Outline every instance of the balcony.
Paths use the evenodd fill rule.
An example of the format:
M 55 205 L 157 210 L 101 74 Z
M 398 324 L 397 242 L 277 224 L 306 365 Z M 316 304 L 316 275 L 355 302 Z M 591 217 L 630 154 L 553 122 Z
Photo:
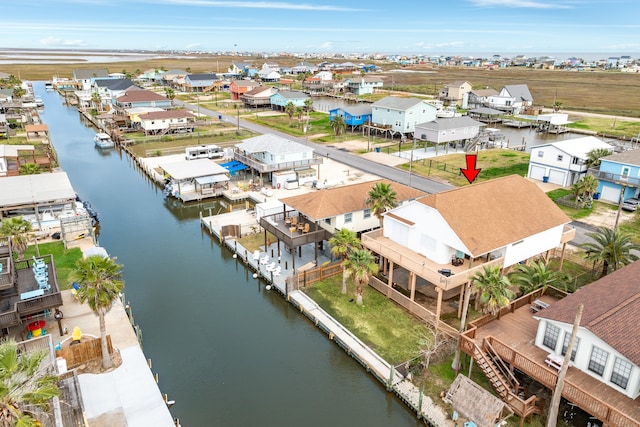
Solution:
M 289 170 L 307 168 L 313 165 L 323 164 L 322 158 L 314 154 L 311 159 L 299 160 L 297 161 L 283 162 L 271 164 L 262 162 L 251 157 L 244 155 L 237 151 L 234 151 L 234 159 L 246 165 L 260 173 L 265 173 L 284 170 Z
M 294 212 L 290 211 L 286 213 L 281 213 L 260 217 L 260 225 L 268 232 L 274 235 L 278 240 L 283 242 L 289 248 L 293 249 L 306 244 L 320 242 L 331 238 L 331 233 L 320 227 L 314 222 L 309 220 L 305 217 L 296 213 L 297 223 L 295 226 L 287 222 L 286 217 L 292 216 Z M 306 225 L 308 229 L 307 233 L 303 231 Z
M 626 175 L 617 174 L 601 171 L 597 169 L 591 168 L 587 172 L 588 174 L 593 176 L 599 180 L 616 183 L 623 186 L 632 187 L 640 187 L 640 178 L 634 177 L 630 177 Z
M 561 238 L 560 243 L 564 244 L 574 239 L 576 235 L 576 231 L 575 228 L 569 225 L 565 225 L 563 229 L 563 230 Z
M 51 254 L 40 258 L 45 262 L 48 275 L 49 290 L 43 290 L 42 294 L 29 298 L 24 298 L 28 293 L 39 289 L 32 269 L 34 261 L 29 259 L 16 262 L 11 261 L 11 257 L 3 258 L 3 271 L 0 281 L 2 285 L 0 289 L 0 328 L 7 328 L 21 324 L 21 318 L 48 310 L 51 310 L 62 305 L 62 298 L 55 271 L 54 261 Z M 5 274 L 4 263 L 8 258 L 10 266 Z
M 561 293 L 550 288 L 548 293 L 543 295 L 541 289 L 513 301 L 509 306 L 503 307 L 496 316 L 487 315 L 469 323 L 467 330 L 461 336 L 460 346 L 461 350 L 471 355 L 475 344 L 486 350 L 490 349 L 503 361 L 536 381 L 550 390 L 554 391 L 558 376 L 558 371 L 547 366 L 545 362 L 548 352 L 534 345 L 538 324 L 531 307 L 532 301 L 539 299 L 549 304 L 561 297 Z M 562 396 L 585 411 L 611 427 L 640 427 L 640 407 L 636 402 L 591 376 L 574 367 L 570 367 L 567 372 Z
M 450 264 L 438 264 L 419 254 L 383 236 L 383 231 L 379 229 L 362 235 L 362 242 L 363 246 L 412 272 L 445 291 L 454 289 L 469 281 L 476 273 L 481 272 L 485 266 L 502 266 L 504 258 L 500 257 L 488 261 L 480 258 L 474 259 L 472 268 L 470 260 L 465 259 L 462 265 L 454 266 Z M 453 273 L 449 276 L 442 275 L 438 270 L 448 269 Z

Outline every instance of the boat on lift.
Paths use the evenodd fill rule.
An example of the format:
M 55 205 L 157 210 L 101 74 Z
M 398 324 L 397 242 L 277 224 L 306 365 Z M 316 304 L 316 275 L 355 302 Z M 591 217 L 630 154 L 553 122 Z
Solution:
M 113 148 L 115 145 L 111 138 L 108 134 L 102 132 L 98 132 L 94 137 L 94 142 L 97 147 L 102 148 Z

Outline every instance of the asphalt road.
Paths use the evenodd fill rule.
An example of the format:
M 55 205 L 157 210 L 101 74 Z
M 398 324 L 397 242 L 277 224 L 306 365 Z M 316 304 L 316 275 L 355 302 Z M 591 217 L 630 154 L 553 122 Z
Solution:
M 408 172 L 386 165 L 371 161 L 360 156 L 354 155 L 348 152 L 328 146 L 314 143 L 302 138 L 297 137 L 269 128 L 228 115 L 222 115 L 218 112 L 208 109 L 191 105 L 174 99 L 174 103 L 185 108 L 193 111 L 197 110 L 212 117 L 217 117 L 222 116 L 222 121 L 238 126 L 238 120 L 240 128 L 246 129 L 261 134 L 265 134 L 269 133 L 312 147 L 318 155 L 329 157 L 334 160 L 364 172 L 374 174 L 405 185 L 409 185 L 409 179 L 411 182 L 411 186 L 427 193 L 436 193 L 455 188 L 452 186 L 435 181 L 423 177 L 412 174 L 410 177 Z
M 261 134 L 271 133 L 308 146 L 312 147 L 318 155 L 323 155 L 359 170 L 386 178 L 392 181 L 407 185 L 411 182 L 411 186 L 427 193 L 436 193 L 456 188 L 449 185 L 437 182 L 430 179 L 414 175 L 409 176 L 409 173 L 393 167 L 375 162 L 339 149 L 314 143 L 302 138 L 295 137 L 285 133 L 250 122 L 241 120 L 237 117 L 226 115 L 222 115 L 218 112 L 189 104 L 174 99 L 174 103 L 185 108 L 193 111 L 197 110 L 212 117 L 222 116 L 222 121 L 238 126 L 239 120 L 239 127 Z M 586 234 L 595 231 L 597 227 L 578 221 L 573 221 L 569 224 L 576 229 L 576 237 L 569 244 L 576 246 L 591 240 Z

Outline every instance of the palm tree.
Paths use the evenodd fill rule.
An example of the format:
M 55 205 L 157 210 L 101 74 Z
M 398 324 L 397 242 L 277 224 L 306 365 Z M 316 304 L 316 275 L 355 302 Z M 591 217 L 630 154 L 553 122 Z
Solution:
M 596 191 L 598 186 L 598 180 L 594 176 L 590 175 L 585 175 L 576 182 L 572 187 L 572 194 L 575 198 L 576 207 L 580 199 L 582 199 L 582 205 L 589 200 L 591 200 L 592 196 Z
M 350 252 L 349 253 L 344 263 L 347 276 L 353 276 L 356 286 L 356 304 L 362 305 L 363 301 L 363 285 L 368 283 L 370 277 L 378 271 L 378 266 L 372 253 L 366 249 L 357 249 Z
M 164 90 L 166 99 L 173 100 L 175 97 L 175 90 L 169 87 L 165 87 Z
M 26 90 L 20 86 L 16 86 L 13 91 L 13 96 L 15 96 L 17 98 L 21 98 L 26 94 Z
M 304 102 L 304 107 L 307 114 L 312 110 L 313 106 L 313 101 L 311 98 L 307 98 Z
M 74 278 L 80 283 L 80 288 L 77 292 L 77 297 L 80 302 L 87 303 L 98 317 L 100 326 L 102 357 L 102 365 L 104 369 L 108 369 L 112 367 L 112 362 L 108 350 L 106 336 L 105 315 L 111 308 L 123 289 L 124 283 L 121 278 L 123 274 L 121 270 L 122 266 L 116 263 L 116 258 L 106 257 L 98 255 L 80 259 L 76 263 L 75 270 L 73 273 Z
M 611 150 L 604 148 L 597 148 L 588 152 L 586 162 L 587 168 L 595 168 L 600 166 L 600 158 L 611 154 Z
M 549 264 L 544 262 L 542 259 L 529 265 L 517 265 L 514 271 L 508 276 L 511 283 L 518 285 L 522 294 L 527 294 L 541 288 L 545 291 L 549 286 L 564 290 L 566 290 L 570 279 L 569 275 L 563 272 L 549 269 Z
M 3 339 L 0 343 L 0 426 L 11 426 L 34 427 L 42 425 L 36 416 L 36 410 L 48 412 L 48 404 L 51 399 L 60 394 L 57 385 L 58 379 L 55 375 L 51 375 L 47 364 L 42 362 L 48 355 L 46 351 L 30 352 L 19 352 L 17 344 L 13 339 Z
M 594 241 L 581 244 L 578 246 L 586 251 L 586 259 L 594 262 L 594 265 L 602 263 L 602 268 L 601 277 L 635 261 L 638 260 L 638 256 L 632 253 L 633 250 L 637 251 L 640 250 L 640 245 L 633 243 L 631 235 L 620 230 L 619 228 L 611 229 L 604 227 L 598 227 L 597 232 L 587 233 L 585 234 Z
M 284 110 L 285 112 L 288 116 L 291 124 L 292 118 L 295 113 L 296 109 L 293 103 L 292 102 L 288 102 L 286 105 Z
M 381 228 L 382 227 L 383 217 L 383 213 L 398 206 L 397 193 L 392 189 L 391 184 L 381 182 L 377 182 L 367 194 L 366 204 L 372 207 L 374 215 L 379 219 Z
M 507 276 L 502 275 L 500 266 L 483 266 L 484 271 L 476 274 L 472 279 L 472 288 L 477 297 L 476 300 L 476 310 L 480 304 L 484 313 L 490 313 L 494 315 L 498 312 L 500 308 L 509 304 L 510 299 L 514 297 L 513 293 L 509 288 L 511 284 Z
M 343 260 L 342 265 L 343 269 L 342 294 L 347 294 L 347 289 L 346 282 L 347 276 L 345 266 L 345 262 L 350 252 L 361 248 L 361 242 L 357 237 L 356 233 L 346 228 L 342 228 L 331 237 L 328 242 L 331 248 L 331 252 L 332 256 L 341 258 Z
M 346 123 L 343 116 L 341 115 L 335 115 L 332 121 L 331 122 L 331 126 L 336 136 L 337 137 L 338 137 L 345 131 L 346 127 Z
M 11 218 L 5 218 L 2 222 L 0 228 L 0 236 L 6 236 L 11 238 L 11 242 L 13 249 L 17 252 L 20 259 L 22 259 L 28 245 L 28 237 L 32 227 L 32 223 L 20 217 L 13 217 Z
M 25 163 L 20 166 L 20 174 L 23 175 L 27 175 L 40 174 L 41 170 L 39 165 L 34 163 Z

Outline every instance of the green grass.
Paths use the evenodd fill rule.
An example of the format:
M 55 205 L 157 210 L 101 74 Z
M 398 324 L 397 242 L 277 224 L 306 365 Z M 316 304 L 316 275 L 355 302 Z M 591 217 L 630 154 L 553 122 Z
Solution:
M 348 291 L 346 295 L 341 294 L 342 282 L 342 275 L 338 275 L 303 289 L 315 302 L 388 362 L 395 365 L 416 357 L 420 352 L 422 340 L 432 336 L 424 323 L 408 313 L 374 289 L 364 286 L 363 305 L 355 305 L 355 286 L 352 279 L 348 279 Z
M 54 259 L 58 281 L 61 290 L 70 288 L 73 281 L 71 277 L 74 270 L 76 261 L 82 258 L 82 252 L 79 248 L 65 249 L 63 242 L 51 242 L 47 243 L 38 244 L 40 256 L 51 254 Z M 35 245 L 30 245 L 25 253 L 25 258 L 30 258 L 37 255 Z

